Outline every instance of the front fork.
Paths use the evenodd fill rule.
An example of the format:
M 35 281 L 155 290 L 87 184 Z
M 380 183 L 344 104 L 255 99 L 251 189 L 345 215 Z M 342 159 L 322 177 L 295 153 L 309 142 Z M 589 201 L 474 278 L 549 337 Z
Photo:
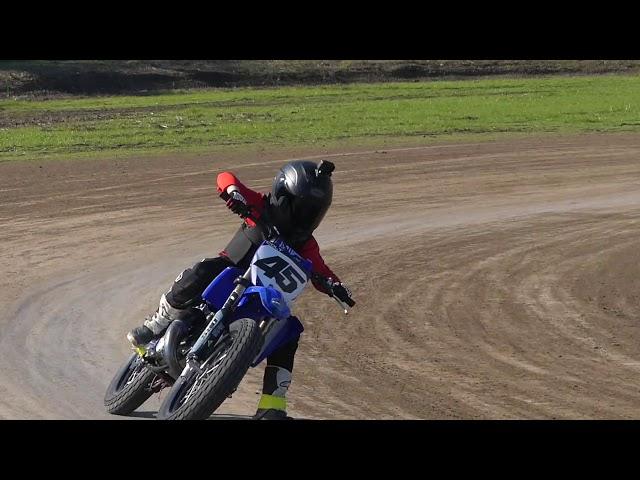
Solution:
M 225 325 L 224 319 L 235 310 L 244 291 L 251 285 L 250 280 L 251 269 L 249 268 L 243 275 L 238 277 L 234 282 L 237 284 L 222 307 L 214 314 L 210 314 L 211 319 L 202 333 L 191 349 L 187 357 L 187 365 L 183 371 L 183 375 L 190 366 L 199 371 L 199 363 L 206 358 L 209 351 L 208 347 L 212 341 L 217 339 L 221 333 Z

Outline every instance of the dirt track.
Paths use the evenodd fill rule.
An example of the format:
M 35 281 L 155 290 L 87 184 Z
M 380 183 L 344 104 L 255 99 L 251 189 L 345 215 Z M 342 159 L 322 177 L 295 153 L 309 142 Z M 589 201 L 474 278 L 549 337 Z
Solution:
M 352 287 L 359 306 L 346 319 L 328 298 L 310 289 L 296 305 L 305 327 L 290 393 L 290 413 L 297 418 L 378 419 L 405 418 L 640 418 L 640 135 L 609 135 L 452 145 L 335 155 L 335 204 L 317 235 L 326 260 Z M 261 153 L 254 156 L 203 157 L 0 164 L 0 353 L 0 418 L 107 418 L 101 403 L 107 383 L 128 352 L 124 334 L 156 306 L 158 297 L 184 267 L 220 251 L 238 223 L 214 194 L 215 171 L 231 168 L 255 188 L 268 189 L 275 167 L 300 152 Z M 262 368 L 251 371 L 238 391 L 219 412 L 249 415 L 255 407 Z M 152 416 L 159 403 L 154 399 L 142 407 L 139 416 Z

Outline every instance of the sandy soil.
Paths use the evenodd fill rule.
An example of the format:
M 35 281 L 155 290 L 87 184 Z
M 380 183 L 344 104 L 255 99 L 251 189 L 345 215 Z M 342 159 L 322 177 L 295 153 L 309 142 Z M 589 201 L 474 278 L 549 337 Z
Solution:
M 101 404 L 108 381 L 129 352 L 124 334 L 141 321 L 181 270 L 206 256 L 216 255 L 239 224 L 215 194 L 215 174 L 222 169 L 233 169 L 247 184 L 266 191 L 276 167 L 291 157 L 331 158 L 336 164 L 334 205 L 317 234 L 325 259 L 352 288 L 358 305 L 346 318 L 329 298 L 309 289 L 296 305 L 305 327 L 290 391 L 290 414 L 298 418 L 353 419 L 546 418 L 640 418 L 640 235 L 640 135 L 585 135 L 370 151 L 354 146 L 350 152 L 259 152 L 254 155 L 168 157 L 115 160 L 0 163 L 0 353 L 0 418 L 109 418 Z M 263 372 L 261 367 L 250 371 L 235 395 L 218 410 L 223 414 L 252 414 Z M 152 398 L 136 415 L 152 418 L 160 402 Z

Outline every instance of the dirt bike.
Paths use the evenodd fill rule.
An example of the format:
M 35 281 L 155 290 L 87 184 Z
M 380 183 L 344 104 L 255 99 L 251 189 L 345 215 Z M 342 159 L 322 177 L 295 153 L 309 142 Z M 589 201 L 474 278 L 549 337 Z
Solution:
M 253 216 L 249 208 L 240 216 L 252 220 L 262 230 L 265 239 L 256 251 L 248 269 L 243 272 L 238 267 L 228 267 L 203 291 L 201 304 L 185 311 L 184 315 L 170 323 L 162 337 L 136 350 L 115 375 L 106 392 L 104 403 L 109 413 L 127 416 L 144 403 L 149 397 L 165 388 L 171 387 L 158 412 L 157 419 L 204 419 L 210 416 L 236 389 L 250 367 L 255 367 L 281 346 L 302 333 L 303 327 L 299 320 L 291 314 L 291 304 L 304 290 L 311 279 L 322 283 L 328 292 L 332 292 L 331 280 L 312 273 L 311 262 L 303 258 L 281 238 L 277 228 Z M 350 299 L 345 302 L 331 294 L 346 314 L 356 303 Z

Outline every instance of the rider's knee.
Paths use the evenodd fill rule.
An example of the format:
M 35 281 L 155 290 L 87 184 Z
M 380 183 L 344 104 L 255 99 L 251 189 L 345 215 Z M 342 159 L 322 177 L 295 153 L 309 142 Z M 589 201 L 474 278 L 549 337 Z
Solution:
M 199 301 L 202 293 L 216 276 L 229 266 L 229 262 L 225 259 L 221 257 L 216 257 L 202 260 L 192 267 L 184 270 L 175 280 L 170 291 L 167 294 L 167 301 L 175 308 L 183 309 L 188 307 Z

